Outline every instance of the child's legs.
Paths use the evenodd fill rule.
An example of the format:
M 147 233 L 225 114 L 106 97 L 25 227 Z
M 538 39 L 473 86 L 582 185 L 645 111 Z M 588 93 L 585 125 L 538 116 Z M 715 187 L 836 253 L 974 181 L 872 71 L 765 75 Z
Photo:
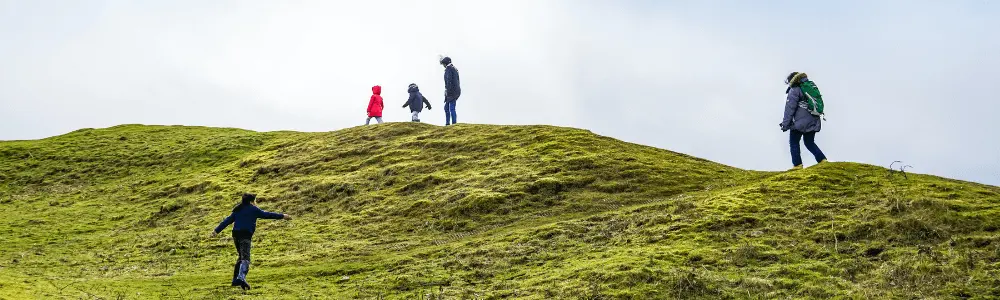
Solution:
M 371 121 L 372 117 L 368 117 L 366 120 L 366 121 L 365 125 L 369 125 L 370 123 L 370 119 Z
M 249 269 L 250 261 L 251 239 L 252 235 L 247 232 L 237 231 L 233 231 L 233 237 L 235 246 L 238 253 L 238 259 L 234 271 L 235 274 L 234 279 L 243 280 L 244 282 Z
M 419 120 L 419 112 L 413 111 L 415 112 L 411 112 L 411 121 L 414 122 L 418 122 Z
M 247 274 L 248 274 L 251 261 L 250 256 L 251 245 L 250 238 L 248 238 L 239 240 L 239 245 L 240 261 L 238 262 L 239 270 L 237 277 L 238 280 L 246 281 Z
M 235 282 L 238 277 L 240 271 L 240 267 L 242 263 L 242 258 L 239 254 L 239 250 L 240 246 L 239 244 L 239 240 L 234 237 L 234 244 L 238 254 L 238 258 L 234 265 L 234 269 L 232 279 L 234 282 L 233 284 L 235 285 Z
M 375 117 L 376 120 L 378 124 L 382 124 L 383 122 L 382 117 Z

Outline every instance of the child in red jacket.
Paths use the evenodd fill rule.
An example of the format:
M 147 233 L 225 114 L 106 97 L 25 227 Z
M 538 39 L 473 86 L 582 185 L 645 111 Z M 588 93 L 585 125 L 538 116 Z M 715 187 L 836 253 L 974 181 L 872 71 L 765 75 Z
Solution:
M 366 125 L 369 125 L 372 118 L 375 118 L 378 123 L 382 124 L 383 99 L 380 95 L 381 90 L 380 86 L 377 85 L 372 87 L 373 95 L 371 96 L 367 110 L 368 117 L 366 121 Z

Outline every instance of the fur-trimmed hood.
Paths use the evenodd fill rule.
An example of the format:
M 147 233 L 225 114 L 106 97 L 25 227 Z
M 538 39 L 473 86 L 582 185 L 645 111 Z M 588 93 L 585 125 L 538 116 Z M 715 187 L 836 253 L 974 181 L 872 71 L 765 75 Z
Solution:
M 795 72 L 794 74 L 788 81 L 789 86 L 793 87 L 797 86 L 801 84 L 801 82 L 808 80 L 808 75 L 805 73 L 799 72 Z
M 794 72 L 789 75 L 786 81 L 787 86 L 785 93 L 788 94 L 793 87 L 797 87 L 803 82 L 808 80 L 808 74 L 801 72 Z

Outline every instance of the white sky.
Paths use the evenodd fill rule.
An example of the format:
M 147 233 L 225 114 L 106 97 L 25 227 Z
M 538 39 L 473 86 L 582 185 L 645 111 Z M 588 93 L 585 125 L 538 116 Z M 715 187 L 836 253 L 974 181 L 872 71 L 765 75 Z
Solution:
M 500 124 L 547 124 L 585 128 L 604 135 L 681 152 L 748 169 L 778 170 L 790 167 L 786 137 L 778 128 L 783 106 L 784 77 L 791 71 L 806 71 L 823 91 L 829 119 L 816 140 L 831 159 L 885 165 L 897 159 L 914 166 L 914 171 L 998 185 L 1000 181 L 1000 107 L 994 87 L 1000 80 L 1000 2 L 980 0 L 932 1 L 587 1 L 583 0 L 447 1 L 200 1 L 0 0 L 0 140 L 44 138 L 82 128 L 105 127 L 128 123 L 221 126 L 261 130 L 327 131 L 363 124 L 371 85 L 383 85 L 387 122 L 407 121 L 406 86 L 415 82 L 436 107 L 422 115 L 423 121 L 443 125 L 443 70 L 436 62 L 438 54 L 451 55 L 461 73 L 463 94 L 458 106 L 460 122 Z

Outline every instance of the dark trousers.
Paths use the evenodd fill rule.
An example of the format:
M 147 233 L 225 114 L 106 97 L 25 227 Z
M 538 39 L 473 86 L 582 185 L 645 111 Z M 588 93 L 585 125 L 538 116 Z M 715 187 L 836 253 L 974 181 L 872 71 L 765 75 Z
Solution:
M 234 267 L 233 279 L 233 283 L 236 284 L 238 280 L 246 282 L 246 276 L 249 270 L 252 233 L 247 231 L 240 231 L 234 230 L 232 234 L 234 242 L 238 255 L 238 259 Z
M 789 142 L 790 144 L 790 150 L 792 158 L 793 166 L 798 166 L 803 164 L 801 156 L 800 141 L 804 138 L 804 143 L 806 147 L 814 156 L 817 162 L 820 162 L 827 159 L 815 142 L 815 132 L 803 133 L 791 129 Z

